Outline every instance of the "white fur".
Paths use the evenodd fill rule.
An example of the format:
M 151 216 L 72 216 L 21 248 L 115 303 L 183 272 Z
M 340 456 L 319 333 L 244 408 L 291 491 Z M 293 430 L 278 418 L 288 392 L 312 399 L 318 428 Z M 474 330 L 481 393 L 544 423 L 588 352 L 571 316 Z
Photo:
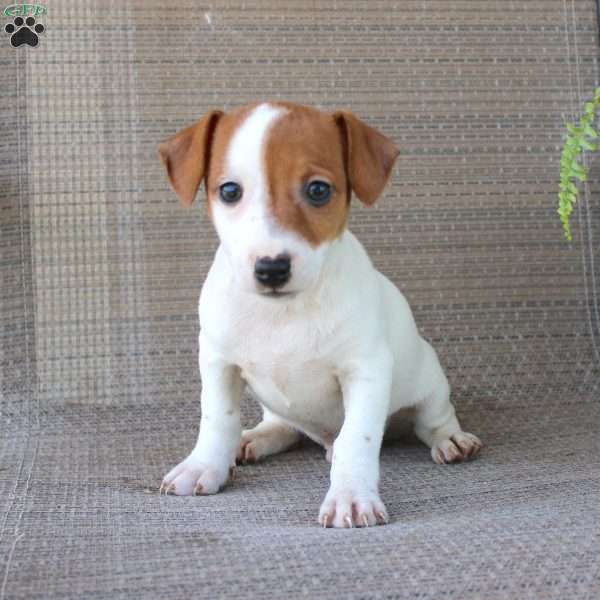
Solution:
M 270 216 L 262 152 L 267 129 L 282 111 L 262 104 L 244 123 L 231 142 L 225 180 L 234 180 L 244 186 L 244 197 L 238 208 L 215 205 L 214 216 L 221 243 L 204 285 L 200 301 L 200 369 L 203 382 L 201 427 L 197 445 L 189 457 L 169 473 L 162 484 L 175 494 L 214 493 L 224 484 L 236 459 L 255 459 L 283 450 L 297 441 L 300 431 L 327 448 L 332 459 L 330 488 L 319 513 L 320 524 L 339 527 L 371 525 L 387 521 L 387 513 L 378 493 L 379 468 L 378 459 L 386 422 L 402 408 L 413 407 L 416 434 L 431 447 L 435 462 L 452 462 L 475 455 L 482 444 L 475 436 L 462 432 L 449 399 L 449 385 L 434 350 L 418 333 L 409 305 L 395 286 L 375 269 L 359 241 L 348 230 L 333 242 L 315 250 L 296 235 L 283 231 Z M 281 298 L 265 297 L 255 285 L 251 273 L 256 256 L 275 255 L 283 251 L 292 253 L 292 278 L 287 288 L 297 293 Z M 245 385 L 264 407 L 265 417 L 260 426 L 241 434 L 239 407 Z

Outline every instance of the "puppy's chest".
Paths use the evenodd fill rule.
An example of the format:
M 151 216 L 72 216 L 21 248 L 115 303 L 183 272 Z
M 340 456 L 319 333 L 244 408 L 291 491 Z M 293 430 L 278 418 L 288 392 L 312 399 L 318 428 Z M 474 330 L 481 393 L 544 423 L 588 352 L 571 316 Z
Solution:
M 342 396 L 338 381 L 331 366 L 319 361 L 301 360 L 295 358 L 276 360 L 271 363 L 248 361 L 242 365 L 242 377 L 246 382 L 252 396 L 272 412 L 294 424 L 298 428 L 320 443 L 340 428 L 343 418 L 343 407 Z
M 231 332 L 229 347 L 234 361 L 241 369 L 242 376 L 257 399 L 273 412 L 292 421 L 306 431 L 316 434 L 324 425 L 333 427 L 340 419 L 342 405 L 339 384 L 336 376 L 335 347 L 335 333 L 330 325 L 305 318 L 284 318 L 277 319 L 245 319 L 237 324 L 235 333 Z

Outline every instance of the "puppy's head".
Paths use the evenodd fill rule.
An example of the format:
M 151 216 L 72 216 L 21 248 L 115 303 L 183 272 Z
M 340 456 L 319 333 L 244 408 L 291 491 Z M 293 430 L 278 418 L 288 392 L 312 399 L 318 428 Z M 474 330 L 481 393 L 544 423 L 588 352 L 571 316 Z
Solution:
M 213 111 L 160 146 L 159 152 L 173 188 L 184 203 L 191 206 L 203 178 L 206 186 L 209 209 L 222 245 L 242 289 L 269 296 L 282 297 L 303 291 L 317 283 L 329 245 L 344 231 L 347 222 L 351 191 L 365 204 L 372 205 L 385 187 L 399 151 L 390 140 L 348 112 L 324 113 L 314 109 L 285 102 L 274 102 L 246 106 L 229 113 Z

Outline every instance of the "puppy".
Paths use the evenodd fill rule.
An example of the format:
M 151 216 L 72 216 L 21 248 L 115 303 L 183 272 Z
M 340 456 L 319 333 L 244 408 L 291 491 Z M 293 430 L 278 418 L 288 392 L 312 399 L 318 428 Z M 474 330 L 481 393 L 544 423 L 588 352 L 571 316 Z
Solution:
M 352 192 L 364 203 L 371 206 L 382 193 L 399 152 L 390 140 L 349 112 L 326 113 L 307 107 L 280 101 L 248 105 L 228 113 L 213 111 L 160 146 L 159 151 L 172 187 L 186 205 L 191 205 L 204 179 L 209 211 L 221 241 L 202 289 L 199 306 L 200 326 L 201 420 L 198 441 L 189 456 L 167 474 L 160 489 L 177 495 L 214 494 L 225 484 L 236 461 L 257 460 L 286 450 L 305 435 L 324 447 L 331 462 L 330 485 L 317 518 L 323 527 L 369 526 L 388 521 L 387 511 L 378 493 L 379 455 L 384 431 L 409 409 L 416 434 L 430 449 L 434 462 L 442 464 L 472 459 L 482 447 L 477 436 L 462 431 L 449 398 L 449 384 L 432 346 L 420 336 L 408 303 L 395 286 L 374 268 L 362 245 L 346 227 Z M 240 404 L 245 388 L 262 404 L 264 419 L 253 429 L 241 431 Z

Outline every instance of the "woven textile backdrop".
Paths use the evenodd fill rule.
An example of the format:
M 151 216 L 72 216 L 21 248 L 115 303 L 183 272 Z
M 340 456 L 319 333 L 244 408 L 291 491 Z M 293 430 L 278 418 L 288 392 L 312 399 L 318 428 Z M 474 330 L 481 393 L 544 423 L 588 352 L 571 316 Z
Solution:
M 285 456 L 246 471 L 251 484 L 202 503 L 154 495 L 163 473 L 189 450 L 197 432 L 200 382 L 197 370 L 197 297 L 217 244 L 201 192 L 192 209 L 184 209 L 166 184 L 156 145 L 212 108 L 230 108 L 259 99 L 283 99 L 314 105 L 324 110 L 349 109 L 396 141 L 402 152 L 386 195 L 370 210 L 354 202 L 350 226 L 377 264 L 406 294 L 423 335 L 434 343 L 449 374 L 458 410 L 492 448 L 448 484 L 438 470 L 431 481 L 426 449 L 411 445 L 408 459 L 395 447 L 383 469 L 389 499 L 412 493 L 411 508 L 389 502 L 398 522 L 426 501 L 442 507 L 438 523 L 413 531 L 410 569 L 385 597 L 440 597 L 443 590 L 495 598 L 532 585 L 539 597 L 565 597 L 551 574 L 574 572 L 570 596 L 599 584 L 591 557 L 600 545 L 596 537 L 581 551 L 581 535 L 566 525 L 560 539 L 574 552 L 568 560 L 545 538 L 506 565 L 484 551 L 495 530 L 498 553 L 515 544 L 489 521 L 482 519 L 473 572 L 465 574 L 466 548 L 444 524 L 445 497 L 478 479 L 477 506 L 494 481 L 529 481 L 541 502 L 550 492 L 540 486 L 577 475 L 589 487 L 570 489 L 530 533 L 538 537 L 579 497 L 581 514 L 590 515 L 600 487 L 597 434 L 600 342 L 598 164 L 594 164 L 574 217 L 574 243 L 564 243 L 555 207 L 560 153 L 565 121 L 573 120 L 598 83 L 598 35 L 595 0 L 402 0 L 195 2 L 49 0 L 39 47 L 12 48 L 4 31 L 0 53 L 0 282 L 0 598 L 129 598 L 134 594 L 211 597 L 280 594 L 374 596 L 388 569 L 403 574 L 391 557 L 407 534 L 389 527 L 352 544 L 337 536 L 312 538 L 318 504 L 326 489 L 327 473 L 318 450 L 309 445 L 306 458 Z M 555 434 L 576 444 L 559 447 L 553 469 L 530 466 L 548 459 Z M 358 578 L 354 566 L 382 553 L 373 572 Z M 295 482 L 307 461 L 319 471 Z M 507 500 L 502 494 L 491 501 L 490 518 Z M 259 411 L 247 401 L 244 418 L 254 421 Z M 495 587 L 481 579 L 491 568 L 500 583 Z M 441 560 L 433 576 L 416 567 Z M 285 565 L 290 578 L 282 584 L 275 560 Z M 521 512 L 506 512 L 505 533 Z M 576 466 L 568 464 L 569 452 L 584 452 Z M 274 541 L 273 557 L 263 546 L 265 533 Z M 460 527 L 469 527 L 474 514 L 464 510 Z M 428 483 L 409 484 L 417 468 Z M 313 547 L 322 566 L 310 571 Z M 519 462 L 530 451 L 529 471 Z M 402 463 L 404 479 L 392 487 Z M 330 544 L 345 555 L 334 560 Z M 241 545 L 250 553 L 234 559 Z
M 316 105 L 326 110 L 349 108 L 394 139 L 403 150 L 392 184 L 378 207 L 369 211 L 355 203 L 351 227 L 368 248 L 376 264 L 402 288 L 412 305 L 424 335 L 435 342 L 459 390 L 512 403 L 532 398 L 545 402 L 547 393 L 570 393 L 591 382 L 593 360 L 597 353 L 598 317 L 591 244 L 595 219 L 587 196 L 576 218 L 577 236 L 571 247 L 563 243 L 555 210 L 557 169 L 564 124 L 592 90 L 597 77 L 597 34 L 592 2 L 537 1 L 521 2 L 369 2 L 334 5 L 310 2 L 205 5 L 145 2 L 51 3 L 46 33 L 37 49 L 4 47 L 3 124 L 3 273 L 8 271 L 2 316 L 9 349 L 3 363 L 7 390 L 34 386 L 42 406 L 86 403 L 117 405 L 181 400 L 197 394 L 197 296 L 217 243 L 201 197 L 190 212 L 179 206 L 157 159 L 156 144 L 214 107 L 231 107 L 257 99 L 280 98 Z

